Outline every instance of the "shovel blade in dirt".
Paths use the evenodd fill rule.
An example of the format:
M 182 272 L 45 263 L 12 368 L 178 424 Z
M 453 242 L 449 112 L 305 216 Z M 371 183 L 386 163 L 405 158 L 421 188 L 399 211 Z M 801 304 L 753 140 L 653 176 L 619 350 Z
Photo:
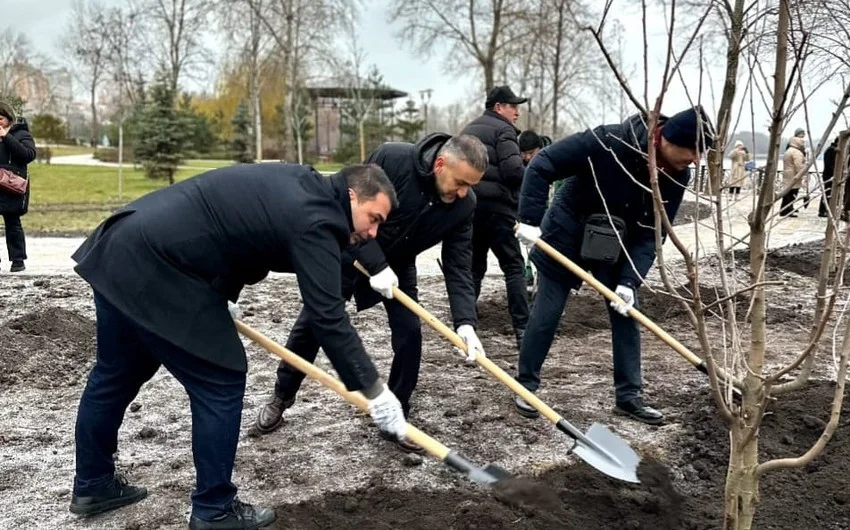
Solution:
M 479 484 L 490 485 L 505 480 L 513 478 L 512 475 L 502 468 L 492 464 L 488 464 L 482 468 L 474 465 L 464 457 L 454 451 L 449 451 L 443 459 L 443 462 L 450 467 L 466 475 L 468 479 Z
M 565 420 L 561 419 L 556 425 L 558 429 L 567 434 L 576 441 L 572 450 L 572 452 L 586 463 L 609 476 L 621 480 L 634 483 L 640 482 L 637 476 L 637 469 L 641 458 L 626 442 L 603 425 L 599 423 L 592 424 L 587 433 L 583 433 Z

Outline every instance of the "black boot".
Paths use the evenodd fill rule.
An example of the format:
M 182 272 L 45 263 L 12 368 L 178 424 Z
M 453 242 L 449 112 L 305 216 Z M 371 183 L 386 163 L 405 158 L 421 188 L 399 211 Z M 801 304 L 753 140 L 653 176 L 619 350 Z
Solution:
M 641 397 L 638 397 L 626 402 L 617 403 L 614 409 L 614 413 L 619 415 L 626 416 L 641 422 L 652 425 L 658 425 L 664 422 L 664 417 L 662 413 L 655 409 L 645 404 Z
M 518 395 L 514 396 L 514 404 L 517 412 L 522 416 L 528 418 L 535 418 L 539 417 L 540 413 L 533 407 L 526 402 L 523 398 Z
M 129 485 L 124 475 L 117 474 L 112 482 L 97 495 L 89 496 L 79 496 L 74 492 L 69 509 L 72 513 L 84 516 L 92 516 L 138 502 L 147 496 L 147 488 Z
M 254 530 L 268 526 L 275 521 L 276 516 L 273 510 L 241 502 L 235 498 L 227 512 L 209 521 L 200 519 L 192 514 L 189 525 L 189 530 Z
M 26 267 L 23 261 L 13 261 L 10 270 L 12 273 L 24 271 Z

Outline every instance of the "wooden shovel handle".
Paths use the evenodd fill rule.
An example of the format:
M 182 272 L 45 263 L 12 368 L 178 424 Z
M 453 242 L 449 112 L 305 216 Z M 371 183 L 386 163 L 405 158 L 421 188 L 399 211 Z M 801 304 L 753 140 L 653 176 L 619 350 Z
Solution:
M 620 297 L 586 271 L 543 240 L 538 239 L 535 245 L 549 256 L 592 287 L 609 300 L 620 304 L 624 303 Z M 703 360 L 676 339 L 670 335 L 637 309 L 633 307 L 628 310 L 628 315 L 645 327 L 666 343 L 689 362 L 698 367 L 703 364 Z M 731 378 L 723 370 L 718 367 L 717 372 L 722 379 L 733 382 L 736 387 L 740 385 Z
M 275 354 L 285 362 L 338 394 L 351 404 L 368 413 L 368 399 L 359 392 L 351 392 L 347 390 L 341 381 L 284 347 L 239 320 L 234 320 L 236 327 L 239 332 L 271 353 Z M 406 439 L 425 449 L 428 453 L 442 461 L 447 457 L 450 451 L 446 446 L 408 423 Z
M 551 423 L 556 424 L 562 419 L 560 415 L 486 357 L 476 355 L 476 362 L 489 373 L 523 399 L 547 418 Z M 439 320 L 401 290 L 394 286 L 393 291 L 394 298 L 411 311 L 427 324 L 445 337 L 462 352 L 467 352 L 467 345 L 458 334 Z M 369 278 L 369 273 L 359 262 L 355 261 L 354 266 Z

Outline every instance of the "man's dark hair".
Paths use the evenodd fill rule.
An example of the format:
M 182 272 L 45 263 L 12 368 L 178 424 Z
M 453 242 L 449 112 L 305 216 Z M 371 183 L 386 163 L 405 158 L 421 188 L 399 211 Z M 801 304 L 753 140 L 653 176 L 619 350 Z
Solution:
M 385 193 L 389 198 L 393 209 L 398 208 L 398 200 L 396 192 L 393 185 L 381 167 L 375 164 L 358 164 L 345 167 L 339 172 L 345 177 L 349 188 L 353 189 L 357 194 L 360 201 L 366 201 L 373 200 L 379 193 Z
M 487 150 L 483 143 L 476 137 L 468 134 L 464 134 L 452 137 L 442 146 L 438 152 L 438 156 L 447 156 L 454 159 L 468 163 L 475 169 L 482 172 L 486 171 L 488 164 L 488 157 Z

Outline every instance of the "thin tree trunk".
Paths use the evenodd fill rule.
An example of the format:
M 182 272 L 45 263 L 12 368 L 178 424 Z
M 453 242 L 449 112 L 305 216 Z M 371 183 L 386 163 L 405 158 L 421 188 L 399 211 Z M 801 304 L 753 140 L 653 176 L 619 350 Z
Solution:
M 756 209 L 752 213 L 750 219 L 750 267 L 751 281 L 758 285 L 753 291 L 752 322 L 748 368 L 742 387 L 741 425 L 733 425 L 731 432 L 730 466 L 727 478 L 725 504 L 725 520 L 727 530 L 751 530 L 758 498 L 758 431 L 762 401 L 767 398 L 761 376 L 764 364 L 766 343 L 766 304 L 763 263 L 765 258 L 767 234 L 766 221 L 774 201 L 775 179 L 765 177 Z M 787 46 L 789 15 L 787 0 L 780 0 L 778 18 L 772 118 L 766 175 L 775 174 L 785 101 Z
M 365 117 L 361 118 L 358 124 L 359 139 L 360 147 L 360 160 L 361 162 L 366 160 L 366 152 L 365 129 L 364 125 L 365 123 Z
M 96 97 L 97 79 L 97 74 L 95 74 L 90 88 L 90 102 L 92 118 L 91 147 L 95 148 L 98 144 L 99 122 L 98 117 Z

